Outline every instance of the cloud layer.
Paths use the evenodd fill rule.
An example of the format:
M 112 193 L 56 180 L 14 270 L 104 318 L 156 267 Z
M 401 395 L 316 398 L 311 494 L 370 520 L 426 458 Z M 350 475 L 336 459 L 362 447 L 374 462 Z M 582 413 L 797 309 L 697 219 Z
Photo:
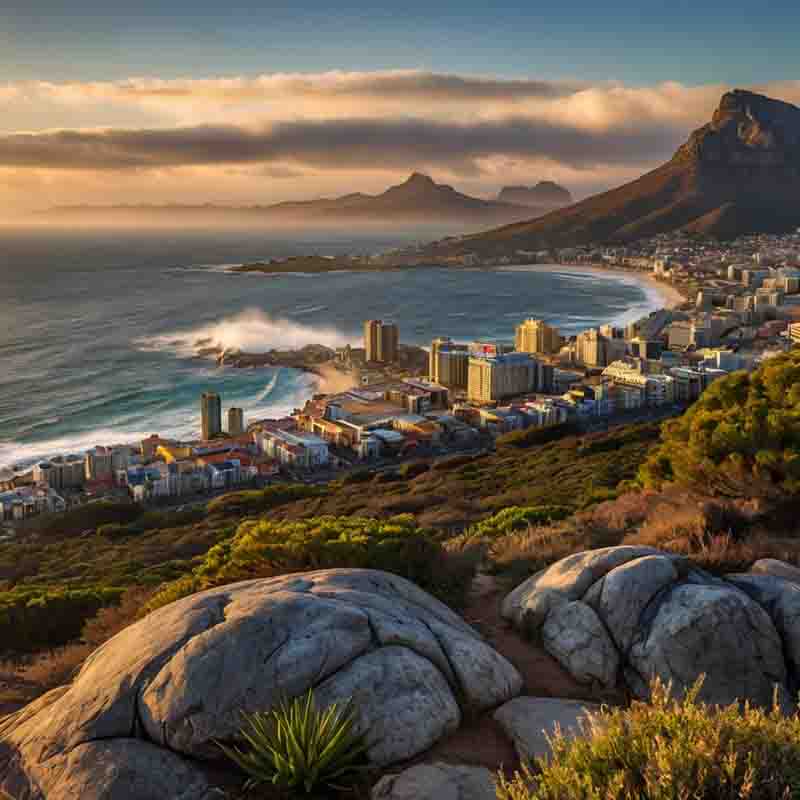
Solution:
M 192 80 L 131 79 L 126 81 L 79 83 L 26 82 L 0 85 L 0 168 L 8 179 L 5 197 L 24 202 L 19 185 L 46 186 L 45 199 L 60 202 L 97 201 L 94 187 L 101 185 L 107 202 L 118 202 L 120 193 L 128 200 L 172 201 L 191 196 L 217 178 L 215 195 L 202 198 L 213 202 L 266 201 L 313 195 L 346 172 L 356 175 L 342 190 L 374 188 L 417 168 L 467 181 L 471 190 L 492 190 L 499 184 L 546 178 L 565 180 L 578 195 L 629 177 L 666 160 L 692 129 L 706 122 L 726 87 L 665 83 L 650 87 L 469 76 L 407 70 L 379 72 L 335 72 Z M 785 81 L 758 89 L 790 101 L 800 101 L 800 81 Z M 264 176 L 283 184 L 283 189 L 264 197 Z

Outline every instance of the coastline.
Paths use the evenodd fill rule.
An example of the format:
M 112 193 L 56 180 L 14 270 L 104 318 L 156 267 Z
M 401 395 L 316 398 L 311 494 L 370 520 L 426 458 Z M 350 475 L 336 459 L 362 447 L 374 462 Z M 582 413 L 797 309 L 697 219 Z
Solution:
M 644 272 L 640 270 L 629 270 L 597 264 L 587 264 L 573 263 L 567 264 L 541 265 L 545 266 L 554 266 L 558 268 L 578 273 L 583 272 L 590 274 L 611 275 L 632 279 L 659 294 L 663 302 L 662 308 L 673 309 L 689 301 L 687 297 L 675 286 L 658 280 L 649 272 Z

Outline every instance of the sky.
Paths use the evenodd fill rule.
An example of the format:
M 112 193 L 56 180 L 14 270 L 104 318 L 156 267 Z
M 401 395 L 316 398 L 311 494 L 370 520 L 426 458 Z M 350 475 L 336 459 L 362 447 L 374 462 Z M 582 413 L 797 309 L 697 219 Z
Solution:
M 741 0 L 667 1 L 477 2 L 357 1 L 277 3 L 251 0 L 138 0 L 0 0 L 0 206 L 14 212 L 63 203 L 181 202 L 260 203 L 382 189 L 418 169 L 471 193 L 489 196 L 503 185 L 556 179 L 580 197 L 627 180 L 667 159 L 690 131 L 708 120 L 723 91 L 739 86 L 800 103 L 799 2 L 765 0 L 756 7 Z

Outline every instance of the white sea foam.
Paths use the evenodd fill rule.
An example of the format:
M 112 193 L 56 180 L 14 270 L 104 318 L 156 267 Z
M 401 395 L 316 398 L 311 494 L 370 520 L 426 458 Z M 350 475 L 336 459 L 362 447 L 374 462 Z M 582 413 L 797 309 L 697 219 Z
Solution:
M 311 344 L 320 344 L 334 348 L 351 343 L 351 338 L 334 328 L 303 325 L 287 319 L 272 317 L 257 309 L 249 309 L 240 313 L 213 323 L 186 331 L 178 331 L 158 336 L 136 340 L 135 345 L 142 351 L 172 351 L 182 357 L 194 356 L 198 348 L 211 346 L 227 350 L 237 350 L 254 353 L 265 352 L 271 349 L 296 349 Z

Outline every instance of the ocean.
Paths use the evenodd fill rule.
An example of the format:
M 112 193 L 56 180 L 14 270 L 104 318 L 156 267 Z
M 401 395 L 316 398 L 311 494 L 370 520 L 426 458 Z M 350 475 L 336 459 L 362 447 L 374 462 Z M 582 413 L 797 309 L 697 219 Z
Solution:
M 369 274 L 358 272 L 274 275 L 227 273 L 224 267 L 246 261 L 302 253 L 377 252 L 414 241 L 414 234 L 381 236 L 311 234 L 289 238 L 229 231 L 70 232 L 0 229 L 0 467 L 26 466 L 43 457 L 82 451 L 94 445 L 133 441 L 152 433 L 189 438 L 199 434 L 199 394 L 208 389 L 222 394 L 223 408 L 241 406 L 247 418 L 282 415 L 301 404 L 316 388 L 314 376 L 287 369 L 241 370 L 195 357 L 195 343 L 202 338 L 253 352 L 319 343 L 333 347 L 360 341 L 363 320 L 371 318 L 391 319 L 399 324 L 402 342 L 427 345 L 434 336 L 448 335 L 458 340 L 485 338 L 513 339 L 515 325 L 529 316 L 541 317 L 567 334 L 612 321 L 624 323 L 661 306 L 660 294 L 632 277 L 543 266 L 495 269 L 439 269 Z

